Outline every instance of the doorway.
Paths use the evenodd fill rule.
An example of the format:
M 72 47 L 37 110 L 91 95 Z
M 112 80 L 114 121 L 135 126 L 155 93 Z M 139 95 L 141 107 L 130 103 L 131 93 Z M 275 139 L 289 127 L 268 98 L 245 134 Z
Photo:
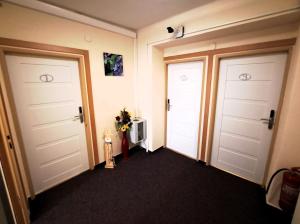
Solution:
M 204 69 L 204 62 L 200 61 L 195 61 L 191 62 L 185 62 L 173 64 L 168 64 L 167 71 L 167 80 L 168 85 L 167 92 L 167 132 L 166 147 L 178 153 L 197 160 L 198 156 L 199 130 L 202 88 Z
M 74 60 L 60 59 L 30 56 L 6 55 L 6 60 L 11 88 L 18 121 L 24 146 L 25 155 L 29 168 L 32 185 L 35 194 L 42 192 L 88 169 L 89 167 L 83 115 L 78 62 Z
M 276 121 L 287 58 L 287 54 L 281 53 L 268 55 L 241 57 L 226 59 L 222 59 L 220 62 L 219 79 L 217 101 L 213 139 L 211 164 L 216 167 L 256 183 L 262 184 L 272 139 L 274 123 Z
M 76 105 L 77 109 L 73 116 L 72 122 L 76 123 L 84 127 L 84 137 L 86 141 L 85 147 L 88 155 L 88 168 L 93 169 L 95 165 L 99 163 L 99 159 L 93 101 L 89 55 L 88 51 L 79 49 L 59 46 L 32 42 L 4 38 L 0 38 L 0 83 L 1 87 L 0 98 L 0 125 L 1 133 L 0 144 L 4 147 L 0 147 L 1 159 L 3 163 L 3 171 L 6 176 L 7 183 L 11 192 L 12 205 L 15 216 L 18 223 L 29 223 L 29 209 L 27 201 L 28 197 L 34 198 L 36 190 L 32 186 L 31 182 L 30 171 L 25 163 L 27 160 L 18 116 L 9 74 L 6 57 L 11 55 L 20 56 L 28 56 L 40 59 L 56 59 L 74 62 L 73 70 L 76 66 L 77 80 L 79 76 L 79 88 L 77 83 L 77 90 L 80 89 L 79 93 L 82 104 Z M 54 76 L 48 72 L 39 75 L 39 81 L 46 85 L 51 85 L 54 80 Z M 40 85 L 37 83 L 29 83 L 33 80 L 26 80 L 23 73 L 19 78 L 27 85 Z M 32 96 L 35 100 L 43 98 L 42 95 L 33 94 L 29 91 L 25 93 Z M 55 95 L 59 92 L 51 91 L 46 92 L 46 98 L 49 94 Z M 65 85 L 61 80 L 54 85 Z M 72 85 L 75 76 L 74 75 L 68 85 Z M 36 116 L 37 120 L 41 121 L 41 117 Z M 27 120 L 31 121 L 32 117 L 28 116 Z M 66 87 L 62 92 L 68 92 Z M 49 117 L 56 115 L 48 113 Z M 86 164 L 86 159 L 81 162 Z M 83 117 L 84 123 L 80 123 Z M 52 137 L 57 133 L 53 132 Z M 60 182 L 51 185 L 54 186 Z M 66 131 L 74 131 L 69 129 Z M 31 79 L 34 75 L 31 74 Z M 83 116 L 80 116 L 81 111 Z M 81 109 L 78 108 L 82 105 Z

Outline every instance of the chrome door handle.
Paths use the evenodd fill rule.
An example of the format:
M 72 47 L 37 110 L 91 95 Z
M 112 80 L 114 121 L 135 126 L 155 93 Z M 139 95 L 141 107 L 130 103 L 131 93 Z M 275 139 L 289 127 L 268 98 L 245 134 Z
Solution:
M 268 129 L 271 129 L 269 130 L 273 129 L 273 128 L 275 121 L 275 110 L 271 110 L 270 113 L 270 115 L 268 119 L 267 118 L 263 118 L 259 120 L 263 121 L 264 124 L 268 124 Z

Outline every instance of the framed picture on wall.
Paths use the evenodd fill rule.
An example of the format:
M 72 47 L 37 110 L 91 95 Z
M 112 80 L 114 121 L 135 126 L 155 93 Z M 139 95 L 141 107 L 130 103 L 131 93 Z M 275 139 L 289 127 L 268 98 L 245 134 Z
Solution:
M 105 53 L 105 52 L 103 53 L 104 61 L 105 76 L 123 76 L 123 59 L 122 55 L 115 54 L 109 53 Z

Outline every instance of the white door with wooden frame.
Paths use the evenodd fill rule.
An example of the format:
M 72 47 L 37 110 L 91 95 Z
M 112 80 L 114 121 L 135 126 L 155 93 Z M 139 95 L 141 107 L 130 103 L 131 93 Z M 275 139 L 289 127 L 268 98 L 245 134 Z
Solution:
M 287 58 L 287 54 L 278 54 L 255 56 L 242 57 L 229 59 L 222 59 L 220 63 L 218 91 L 214 129 L 211 164 L 216 167 L 262 185 L 274 128 L 274 123 L 277 118 L 278 108 Z
M 196 61 L 194 62 L 188 62 L 172 64 L 168 64 L 168 80 L 167 125 L 167 141 L 166 147 L 190 158 L 197 159 L 198 151 L 198 144 L 199 126 L 200 112 L 201 98 L 203 74 L 203 61 Z
M 35 194 L 39 193 L 70 178 L 75 176 L 89 168 L 87 147 L 86 143 L 85 126 L 83 120 L 82 102 L 78 62 L 74 60 L 47 58 L 41 57 L 27 56 L 7 55 L 6 60 L 13 97 L 17 115 L 18 122 L 23 140 L 25 153 L 29 167 L 31 179 Z

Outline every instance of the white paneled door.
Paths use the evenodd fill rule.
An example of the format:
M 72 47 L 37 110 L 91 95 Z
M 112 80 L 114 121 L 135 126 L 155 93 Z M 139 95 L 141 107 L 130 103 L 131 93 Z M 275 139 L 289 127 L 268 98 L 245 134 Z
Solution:
M 70 60 L 8 55 L 6 57 L 10 82 L 12 89 L 14 101 L 17 112 L 17 116 L 25 149 L 25 153 L 29 166 L 31 179 L 35 193 L 39 193 L 76 175 L 88 169 L 89 167 L 84 124 L 81 120 L 80 112 L 82 105 L 78 62 Z
M 199 61 L 193 62 L 171 64 L 168 65 L 168 100 L 167 123 L 167 148 L 171 149 L 179 153 L 194 159 L 197 159 L 198 145 L 199 122 L 200 116 L 200 108 L 202 87 L 203 71 L 203 62 Z
M 286 54 L 275 54 L 273 55 L 256 56 L 228 59 L 222 59 L 220 63 L 220 69 L 216 112 L 213 142 L 212 161 L 212 165 L 216 167 L 232 173 L 249 180 L 257 183 L 262 184 L 267 160 L 273 132 L 274 123 L 276 119 L 287 56 Z

